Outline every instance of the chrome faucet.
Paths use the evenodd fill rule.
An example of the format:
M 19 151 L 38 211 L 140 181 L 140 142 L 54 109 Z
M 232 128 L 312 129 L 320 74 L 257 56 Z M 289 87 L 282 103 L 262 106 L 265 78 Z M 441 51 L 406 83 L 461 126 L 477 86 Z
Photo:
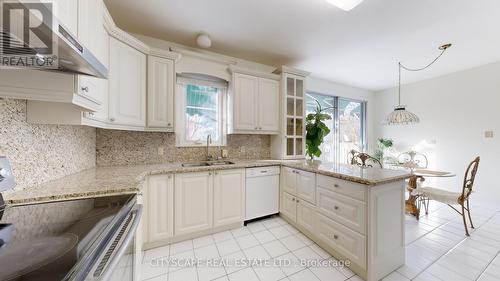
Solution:
M 213 156 L 209 155 L 209 146 L 211 143 L 211 135 L 209 134 L 207 135 L 206 148 L 206 159 L 207 161 L 211 161 L 213 160 Z

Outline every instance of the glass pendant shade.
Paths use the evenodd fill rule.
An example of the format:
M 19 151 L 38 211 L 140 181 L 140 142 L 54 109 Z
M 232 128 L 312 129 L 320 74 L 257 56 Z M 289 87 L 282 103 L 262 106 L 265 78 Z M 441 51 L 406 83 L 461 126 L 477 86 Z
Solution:
M 407 125 L 416 124 L 420 122 L 420 121 L 419 117 L 415 114 L 406 110 L 406 106 L 402 105 L 400 105 L 395 107 L 394 111 L 389 114 L 386 119 L 386 124 L 389 125 Z

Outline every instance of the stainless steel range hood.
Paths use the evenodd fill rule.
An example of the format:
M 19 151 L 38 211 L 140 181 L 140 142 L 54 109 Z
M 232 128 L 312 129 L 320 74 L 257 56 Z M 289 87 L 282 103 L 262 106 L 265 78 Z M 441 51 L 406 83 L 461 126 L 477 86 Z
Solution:
M 6 28 L 2 27 L 2 22 L 0 22 L 0 54 L 4 57 L 14 57 L 16 58 L 28 55 L 34 56 L 41 59 L 51 59 L 55 58 L 55 66 L 49 67 L 37 67 L 32 65 L 23 67 L 45 71 L 56 71 L 75 74 L 87 75 L 102 78 L 108 78 L 108 69 L 82 44 L 78 42 L 77 37 L 69 32 L 52 13 L 49 5 L 37 5 L 35 10 L 30 4 L 34 1 L 27 3 L 20 2 L 14 3 L 20 7 L 17 13 L 15 12 L 10 13 L 10 25 L 16 24 L 22 26 L 31 19 L 36 18 L 40 19 L 40 15 L 52 15 L 49 20 L 42 20 L 41 25 L 37 29 L 36 36 L 43 42 L 52 42 L 52 52 L 56 55 L 41 53 L 39 48 L 34 47 L 27 41 L 19 38 L 26 37 L 10 31 Z M 0 61 L 3 66 L 10 66 L 5 64 L 6 60 Z

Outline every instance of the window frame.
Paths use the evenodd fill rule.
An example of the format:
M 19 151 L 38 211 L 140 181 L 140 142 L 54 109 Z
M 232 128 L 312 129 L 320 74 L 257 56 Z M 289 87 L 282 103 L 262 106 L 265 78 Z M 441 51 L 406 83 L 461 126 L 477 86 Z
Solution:
M 308 95 L 312 94 L 330 98 L 333 98 L 334 103 L 333 114 L 333 118 L 334 128 L 331 128 L 331 133 L 334 133 L 334 142 L 333 146 L 335 150 L 339 150 L 341 141 L 340 138 L 339 133 L 341 129 L 340 126 L 340 114 L 339 101 L 342 100 L 356 102 L 361 104 L 361 115 L 362 115 L 360 119 L 361 123 L 360 133 L 361 141 L 361 150 L 366 151 L 367 147 L 367 101 L 352 98 L 329 94 L 311 91 L 306 91 L 305 96 L 305 104 L 306 116 L 307 114 L 307 102 L 310 98 Z M 339 159 L 340 157 L 337 153 L 333 161 L 341 163 L 345 159 Z
M 186 102 L 187 94 L 186 86 L 191 85 L 206 86 L 202 83 L 198 84 L 194 83 L 182 83 L 176 82 L 175 93 L 175 131 L 176 147 L 202 147 L 206 146 L 206 139 L 201 139 L 197 141 L 186 140 L 186 118 L 187 106 Z M 220 137 L 218 141 L 213 141 L 208 145 L 214 147 L 227 145 L 227 134 L 225 125 L 227 117 L 227 112 L 226 108 L 227 100 L 227 88 L 217 87 L 218 91 L 218 118 L 219 122 L 218 127 Z

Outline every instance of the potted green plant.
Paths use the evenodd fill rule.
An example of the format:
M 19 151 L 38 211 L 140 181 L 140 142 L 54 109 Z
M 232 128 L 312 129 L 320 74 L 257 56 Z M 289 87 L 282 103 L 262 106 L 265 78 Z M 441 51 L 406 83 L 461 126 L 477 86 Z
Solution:
M 330 133 L 330 129 L 328 127 L 323 121 L 328 120 L 332 118 L 329 114 L 323 113 L 324 111 L 332 108 L 333 107 L 322 108 L 320 103 L 316 100 L 317 106 L 315 112 L 307 115 L 306 120 L 306 153 L 310 158 L 311 161 L 314 161 L 314 157 L 320 157 L 322 153 L 319 146 L 323 143 L 325 137 Z
M 384 154 L 387 149 L 393 146 L 393 141 L 394 140 L 390 139 L 379 138 L 377 141 L 377 146 L 378 148 L 374 156 L 374 157 L 382 163 L 384 163 Z

